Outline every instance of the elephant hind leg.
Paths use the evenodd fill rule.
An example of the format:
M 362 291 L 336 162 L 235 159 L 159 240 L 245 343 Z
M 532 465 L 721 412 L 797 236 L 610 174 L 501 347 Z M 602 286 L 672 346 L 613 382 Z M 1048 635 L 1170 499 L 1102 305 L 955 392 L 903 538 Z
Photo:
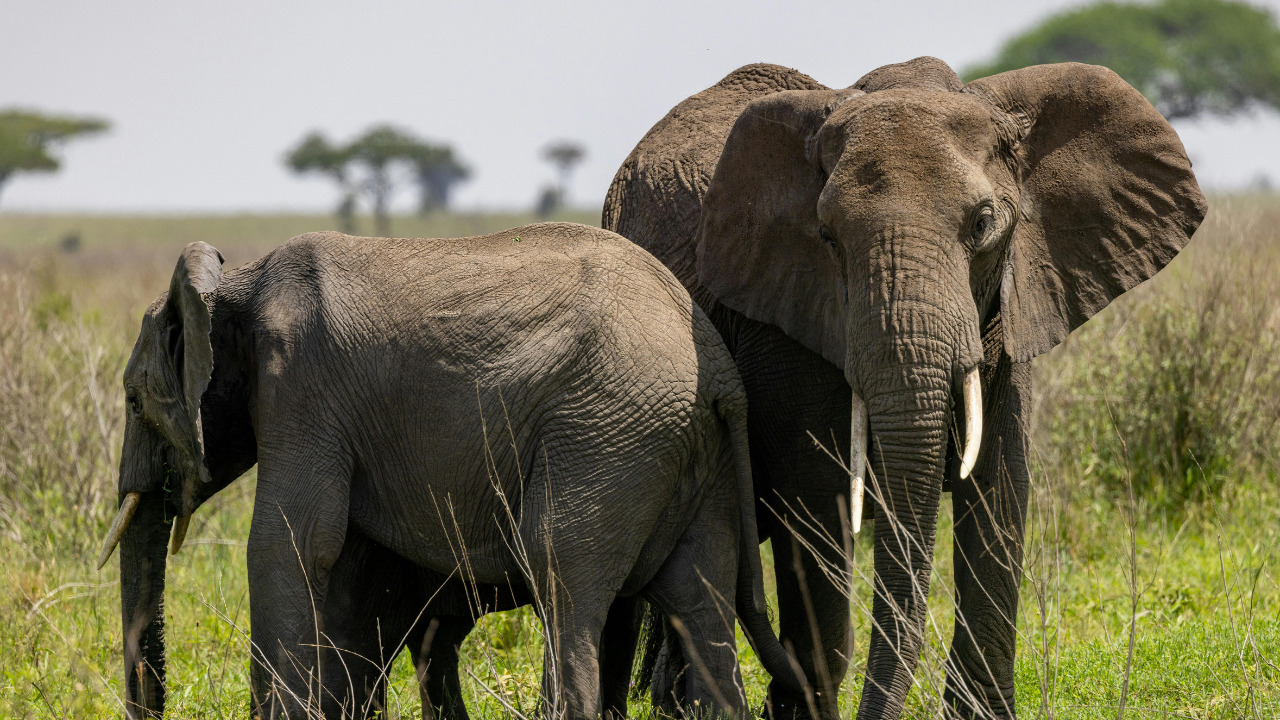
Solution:
M 670 694 L 686 715 L 727 713 L 740 716 L 747 705 L 738 665 L 735 634 L 735 600 L 738 570 L 737 504 L 708 496 L 694 522 L 655 576 L 645 588 L 644 594 L 669 617 L 667 661 L 684 658 L 683 667 L 665 667 L 665 676 L 674 679 L 674 686 L 668 689 L 664 683 L 655 683 L 655 690 Z M 656 704 L 663 706 L 667 698 L 655 698 Z M 677 644 L 683 652 L 671 652 Z
M 469 716 L 463 700 L 459 671 L 459 650 L 462 642 L 475 625 L 470 616 L 423 616 L 407 639 L 418 678 L 424 720 L 468 720 Z
M 601 642 L 601 693 L 605 720 L 622 720 L 626 715 L 629 686 L 644 605 L 638 597 L 615 598 L 609 611 Z

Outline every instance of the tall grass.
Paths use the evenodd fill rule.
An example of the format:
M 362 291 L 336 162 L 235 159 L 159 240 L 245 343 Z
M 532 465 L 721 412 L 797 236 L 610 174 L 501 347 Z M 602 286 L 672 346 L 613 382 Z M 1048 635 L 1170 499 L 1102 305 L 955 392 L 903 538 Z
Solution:
M 1148 505 L 1173 510 L 1220 497 L 1234 478 L 1275 477 L 1280 462 L 1280 215 L 1275 207 L 1242 200 L 1220 200 L 1190 247 L 1154 280 L 1136 289 L 1089 323 L 1035 368 L 1040 395 L 1036 437 L 1053 465 L 1114 498 L 1123 496 L 1130 475 L 1136 492 Z
M 1164 272 L 1114 304 L 1036 364 L 1035 463 L 1019 623 L 1018 708 L 1025 718 L 1131 717 L 1260 718 L 1280 716 L 1280 426 L 1279 348 L 1280 200 L 1219 197 L 1192 245 Z M 119 378 L 146 305 L 165 287 L 182 244 L 203 238 L 223 250 L 230 266 L 247 261 L 297 231 L 322 227 L 322 221 L 230 220 L 0 216 L 0 667 L 0 716 L 17 718 L 120 717 L 121 657 L 118 584 L 114 564 L 97 573 L 92 564 L 113 508 L 124 408 Z M 244 553 L 255 485 L 252 473 L 197 512 L 184 552 L 171 560 L 167 599 L 171 717 L 236 718 L 248 707 L 248 603 Z M 463 648 L 464 694 L 474 716 L 499 718 L 535 710 L 544 634 L 528 608 L 484 617 Z M 924 656 L 908 706 L 909 717 L 937 717 L 953 618 L 950 503 L 943 503 Z M 870 543 L 863 542 L 830 578 L 850 588 L 856 637 L 839 707 L 847 718 L 857 706 L 870 630 Z M 414 669 L 402 657 L 390 669 L 388 718 L 418 717 Z M 747 698 L 758 706 L 768 680 L 741 641 Z M 73 226 L 84 238 L 80 253 L 65 256 L 54 249 L 63 230 Z

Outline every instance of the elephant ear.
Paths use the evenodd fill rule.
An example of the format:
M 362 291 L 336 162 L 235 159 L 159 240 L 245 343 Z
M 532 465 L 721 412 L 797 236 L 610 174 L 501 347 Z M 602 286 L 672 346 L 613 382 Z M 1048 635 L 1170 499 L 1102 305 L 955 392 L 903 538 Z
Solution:
M 817 205 L 826 180 L 818 155 L 818 133 L 829 115 L 844 102 L 863 93 L 855 89 L 786 91 L 771 94 L 751 102 L 739 116 L 728 137 L 705 196 L 697 232 L 697 264 L 700 282 L 723 304 L 761 322 L 776 325 L 794 339 L 842 367 L 845 351 L 843 302 L 845 288 L 834 261 L 820 239 Z
M 201 413 L 201 401 L 210 381 L 213 368 L 213 354 L 211 344 L 211 312 L 204 296 L 216 289 L 221 280 L 223 259 L 218 250 L 203 242 L 194 242 L 185 247 L 175 268 L 164 313 L 167 352 L 182 389 L 195 456 L 194 460 L 202 482 L 210 481 L 204 459 L 204 449 Z
M 1057 345 L 1073 330 L 1121 294 L 1154 275 L 1183 248 L 1206 214 L 1207 206 L 1178 135 L 1142 95 L 1108 68 L 1072 63 L 1028 67 L 973 81 L 964 88 L 994 105 L 1017 137 L 1009 138 L 1023 175 L 1020 214 L 1015 227 L 1001 291 L 1005 350 L 1015 362 L 1025 362 Z

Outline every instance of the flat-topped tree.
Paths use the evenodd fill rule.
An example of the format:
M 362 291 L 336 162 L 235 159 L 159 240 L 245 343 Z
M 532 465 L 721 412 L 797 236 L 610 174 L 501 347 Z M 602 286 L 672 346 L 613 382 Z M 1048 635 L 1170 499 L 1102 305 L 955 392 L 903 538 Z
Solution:
M 109 128 L 108 122 L 99 118 L 45 115 L 31 111 L 17 110 L 0 111 L 0 192 L 13 176 L 20 172 L 54 172 L 60 168 L 60 159 L 51 151 L 61 144 L 76 137 L 103 132 Z
M 992 62 L 971 67 L 962 73 L 966 81 L 1033 65 L 1070 61 L 1107 66 L 1137 88 L 1169 121 L 1209 114 L 1233 116 L 1257 105 L 1280 110 L 1280 29 L 1273 14 L 1267 9 L 1229 0 L 1164 0 L 1152 4 L 1101 2 L 1053 15 L 1038 25 L 1007 41 Z
M 420 187 L 423 211 L 447 208 L 450 191 L 454 185 L 469 177 L 470 171 L 455 158 L 452 148 L 446 145 L 436 145 L 421 139 L 409 132 L 387 125 L 378 125 L 343 146 L 332 143 L 320 132 L 311 132 L 285 156 L 285 162 L 294 172 L 323 174 L 334 180 L 341 188 L 342 198 L 337 211 L 344 232 L 354 233 L 354 211 L 357 198 L 364 195 L 371 203 L 378 236 L 391 235 L 389 208 L 396 189 L 405 184 L 416 184 Z

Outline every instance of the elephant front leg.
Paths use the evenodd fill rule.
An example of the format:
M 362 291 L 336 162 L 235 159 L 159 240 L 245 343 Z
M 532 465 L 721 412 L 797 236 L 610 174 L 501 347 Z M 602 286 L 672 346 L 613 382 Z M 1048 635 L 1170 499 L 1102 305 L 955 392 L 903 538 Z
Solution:
M 768 705 L 773 717 L 778 720 L 809 716 L 815 708 L 821 718 L 839 718 L 837 706 L 839 687 L 848 667 L 851 628 L 848 599 L 844 591 L 829 581 L 818 563 L 825 562 L 843 568 L 846 561 L 842 555 L 830 552 L 820 561 L 787 531 L 773 533 L 774 566 L 777 580 L 780 638 L 796 657 L 813 689 L 812 698 L 796 697 L 779 684 L 770 683 Z M 841 531 L 838 520 L 830 523 L 833 537 L 839 538 Z M 827 550 L 824 543 L 810 539 L 810 546 Z M 798 523 L 788 522 L 798 532 Z
M 249 586 L 251 609 L 251 703 L 254 716 L 264 720 L 280 717 L 308 717 L 319 713 L 327 693 L 322 683 L 324 649 L 332 645 L 324 630 L 324 609 L 331 571 L 342 550 L 347 526 L 347 491 L 311 475 L 307 483 L 273 482 L 266 467 L 261 471 L 248 549 Z
M 993 389 L 983 413 L 994 420 L 983 440 L 983 455 L 973 475 L 953 486 L 953 508 L 955 520 L 954 560 L 958 608 L 947 670 L 945 701 L 953 718 L 995 718 L 1015 716 L 1014 662 L 1017 638 L 1016 629 L 1029 483 L 1024 408 L 1029 408 L 1030 366 L 1011 364 L 1003 357 L 988 387 Z

